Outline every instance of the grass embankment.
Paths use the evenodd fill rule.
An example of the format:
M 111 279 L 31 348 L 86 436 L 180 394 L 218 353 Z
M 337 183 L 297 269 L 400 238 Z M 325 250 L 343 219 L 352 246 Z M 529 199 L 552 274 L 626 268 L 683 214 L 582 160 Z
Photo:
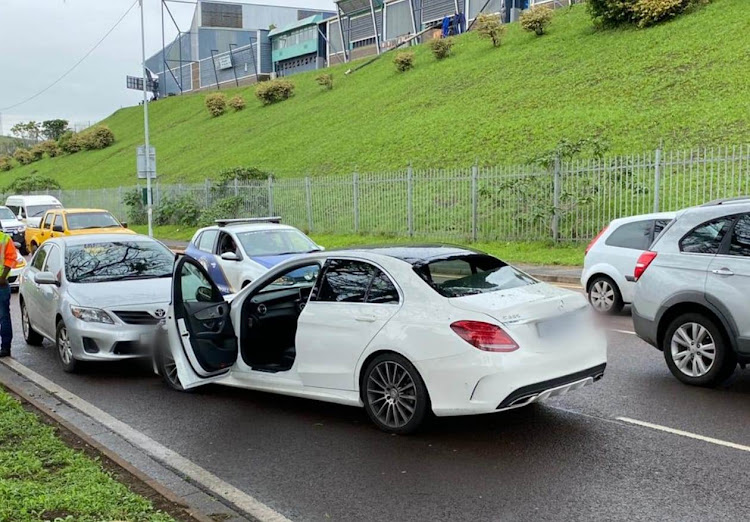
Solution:
M 484 165 L 519 163 L 553 147 L 561 138 L 574 139 L 601 134 L 611 142 L 611 153 L 631 153 L 655 149 L 661 140 L 668 149 L 717 144 L 746 143 L 750 138 L 749 112 L 750 54 L 747 50 L 747 0 L 714 0 L 710 5 L 651 29 L 595 30 L 584 6 L 557 10 L 547 36 L 537 37 L 510 23 L 501 47 L 494 49 L 474 32 L 457 38 L 453 56 L 438 63 L 425 44 L 415 48 L 416 68 L 401 75 L 394 70 L 391 54 L 350 76 L 343 75 L 351 65 L 333 67 L 334 89 L 326 92 L 315 83 L 315 73 L 295 75 L 296 96 L 276 105 L 262 107 L 251 87 L 221 91 L 244 96 L 248 103 L 246 110 L 211 119 L 204 106 L 205 93 L 164 99 L 150 105 L 152 143 L 156 146 L 161 183 L 199 182 L 228 166 L 249 165 L 272 171 L 278 177 L 373 171 L 402 168 L 411 161 L 415 168 L 466 166 L 477 160 Z M 117 142 L 108 149 L 43 160 L 2 175 L 4 179 L 34 171 L 56 178 L 64 188 L 90 188 L 134 184 L 134 148 L 142 142 L 142 108 L 132 107 L 118 111 L 103 122 L 115 132 Z
M 11 396 L 0 389 L 0 520 L 16 522 L 44 520 L 87 521 L 119 520 L 164 522 L 174 520 L 165 513 L 156 511 L 148 500 L 132 492 L 124 485 L 118 482 L 97 463 L 82 452 L 71 449 L 55 436 L 55 429 L 44 424 L 33 414 L 27 411 Z
M 518 264 L 543 265 L 582 266 L 585 245 L 581 244 L 562 243 L 558 244 L 538 241 L 536 242 L 484 242 L 470 243 L 471 247 L 487 252 L 511 263 Z M 415 238 L 359 235 L 335 235 L 311 234 L 311 238 L 321 245 L 327 248 L 336 248 L 361 245 L 435 243 L 435 240 Z M 159 226 L 154 228 L 154 236 L 160 240 L 189 241 L 195 232 L 193 228 L 174 226 Z M 140 233 L 147 234 L 147 226 L 131 226 L 132 229 Z

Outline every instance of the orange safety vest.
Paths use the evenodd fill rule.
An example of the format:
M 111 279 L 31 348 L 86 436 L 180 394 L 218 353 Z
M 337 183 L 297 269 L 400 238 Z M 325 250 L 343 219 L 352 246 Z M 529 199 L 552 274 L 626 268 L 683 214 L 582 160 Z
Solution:
M 11 237 L 3 232 L 0 232 L 0 257 L 3 261 L 3 265 L 12 269 L 16 267 L 18 255 L 17 250 L 13 242 Z

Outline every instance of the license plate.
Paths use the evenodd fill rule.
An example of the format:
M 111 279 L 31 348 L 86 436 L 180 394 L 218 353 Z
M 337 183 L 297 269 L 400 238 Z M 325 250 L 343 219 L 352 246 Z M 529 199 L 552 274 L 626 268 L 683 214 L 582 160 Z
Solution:
M 537 323 L 537 329 L 539 337 L 545 338 L 563 335 L 568 335 L 576 330 L 576 327 L 580 324 L 576 317 L 569 316 L 564 316 L 548 320 Z

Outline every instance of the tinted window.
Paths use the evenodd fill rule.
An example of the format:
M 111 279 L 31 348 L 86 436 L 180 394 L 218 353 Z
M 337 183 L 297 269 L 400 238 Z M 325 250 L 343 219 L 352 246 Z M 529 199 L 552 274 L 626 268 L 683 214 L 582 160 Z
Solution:
M 59 214 L 55 216 L 53 226 L 53 230 L 57 230 L 60 231 L 64 230 L 63 223 L 62 215 L 59 215 Z
M 68 228 L 71 230 L 80 230 L 98 228 L 120 228 L 121 226 L 119 222 L 108 212 L 93 212 L 89 213 L 85 213 L 67 214 L 67 220 Z
M 480 254 L 453 257 L 449 259 L 442 259 L 414 266 L 414 269 L 420 277 L 439 293 L 446 297 L 456 297 L 502 290 L 523 286 L 536 283 L 536 281 L 498 259 L 488 255 Z
M 32 261 L 31 266 L 37 270 L 41 271 L 43 267 L 49 250 L 49 246 L 45 245 L 38 249 Z
M 68 246 L 65 257 L 65 269 L 68 281 L 76 283 L 92 283 L 110 281 L 144 279 L 171 277 L 174 260 L 174 255 L 162 245 L 156 242 L 144 241 L 116 241 L 96 242 L 94 239 L 91 243 Z
M 703 223 L 684 236 L 680 243 L 680 249 L 682 252 L 695 253 L 714 254 L 718 253 L 723 238 L 732 219 L 731 217 L 724 217 Z
M 8 208 L 4 207 L 0 207 L 0 219 L 12 220 L 16 218 L 16 215 Z
M 219 255 L 226 253 L 233 253 L 238 254 L 237 249 L 235 242 L 231 236 L 226 233 L 222 233 L 219 238 L 218 251 Z
M 44 219 L 44 223 L 42 228 L 50 228 L 50 226 L 54 217 L 54 215 L 52 214 L 47 214 Z
M 624 224 L 618 228 L 605 240 L 605 245 L 639 250 L 646 250 L 650 246 L 654 221 L 650 220 Z
M 43 216 L 46 211 L 52 209 L 57 209 L 62 208 L 61 205 L 53 204 L 48 204 L 46 205 L 33 205 L 27 206 L 28 216 L 26 217 L 39 217 Z
M 205 302 L 213 302 L 222 300 L 221 294 L 217 292 L 211 283 L 200 269 L 191 263 L 185 263 L 182 267 L 180 274 L 180 282 L 183 302 L 194 302 L 198 301 Z
M 46 259 L 46 265 L 44 271 L 53 273 L 55 276 L 59 276 L 59 274 L 62 268 L 62 261 L 61 256 L 60 249 L 56 247 L 52 247 L 48 252 Z
M 8 207 L 14 215 L 15 218 L 18 215 L 19 211 L 19 207 L 14 205 L 8 205 Z
M 205 252 L 212 253 L 216 237 L 218 234 L 218 230 L 205 230 L 198 239 L 197 244 L 197 248 Z
M 316 296 L 314 300 L 328 302 L 350 302 L 382 304 L 389 303 L 399 303 L 398 292 L 388 277 L 378 268 L 367 263 L 347 260 L 331 260 L 328 265 Z
M 750 215 L 744 215 L 738 219 L 733 230 L 729 251 L 729 255 L 734 255 L 739 256 L 750 257 Z

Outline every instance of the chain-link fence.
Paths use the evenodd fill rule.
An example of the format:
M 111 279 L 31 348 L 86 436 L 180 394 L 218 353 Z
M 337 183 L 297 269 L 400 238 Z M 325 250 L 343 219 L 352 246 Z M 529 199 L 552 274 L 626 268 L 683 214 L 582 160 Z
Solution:
M 353 173 L 347 176 L 276 179 L 260 182 L 225 184 L 220 191 L 209 181 L 193 185 L 153 185 L 153 199 L 157 207 L 168 198 L 188 197 L 203 210 L 209 208 L 220 198 L 235 196 L 242 201 L 242 213 L 249 217 L 280 215 L 284 222 L 313 233 L 367 234 L 455 240 L 588 240 L 612 219 L 662 210 L 675 210 L 715 199 L 750 195 L 750 145 L 677 151 L 657 150 L 649 153 L 587 160 L 557 161 L 550 168 L 528 165 L 500 167 L 469 166 L 465 168 L 430 170 L 406 168 L 398 171 L 374 173 Z M 123 195 L 140 187 L 131 186 L 110 189 L 57 191 L 52 193 L 67 207 L 89 207 L 109 209 L 121 219 L 127 219 L 128 209 L 123 201 Z

